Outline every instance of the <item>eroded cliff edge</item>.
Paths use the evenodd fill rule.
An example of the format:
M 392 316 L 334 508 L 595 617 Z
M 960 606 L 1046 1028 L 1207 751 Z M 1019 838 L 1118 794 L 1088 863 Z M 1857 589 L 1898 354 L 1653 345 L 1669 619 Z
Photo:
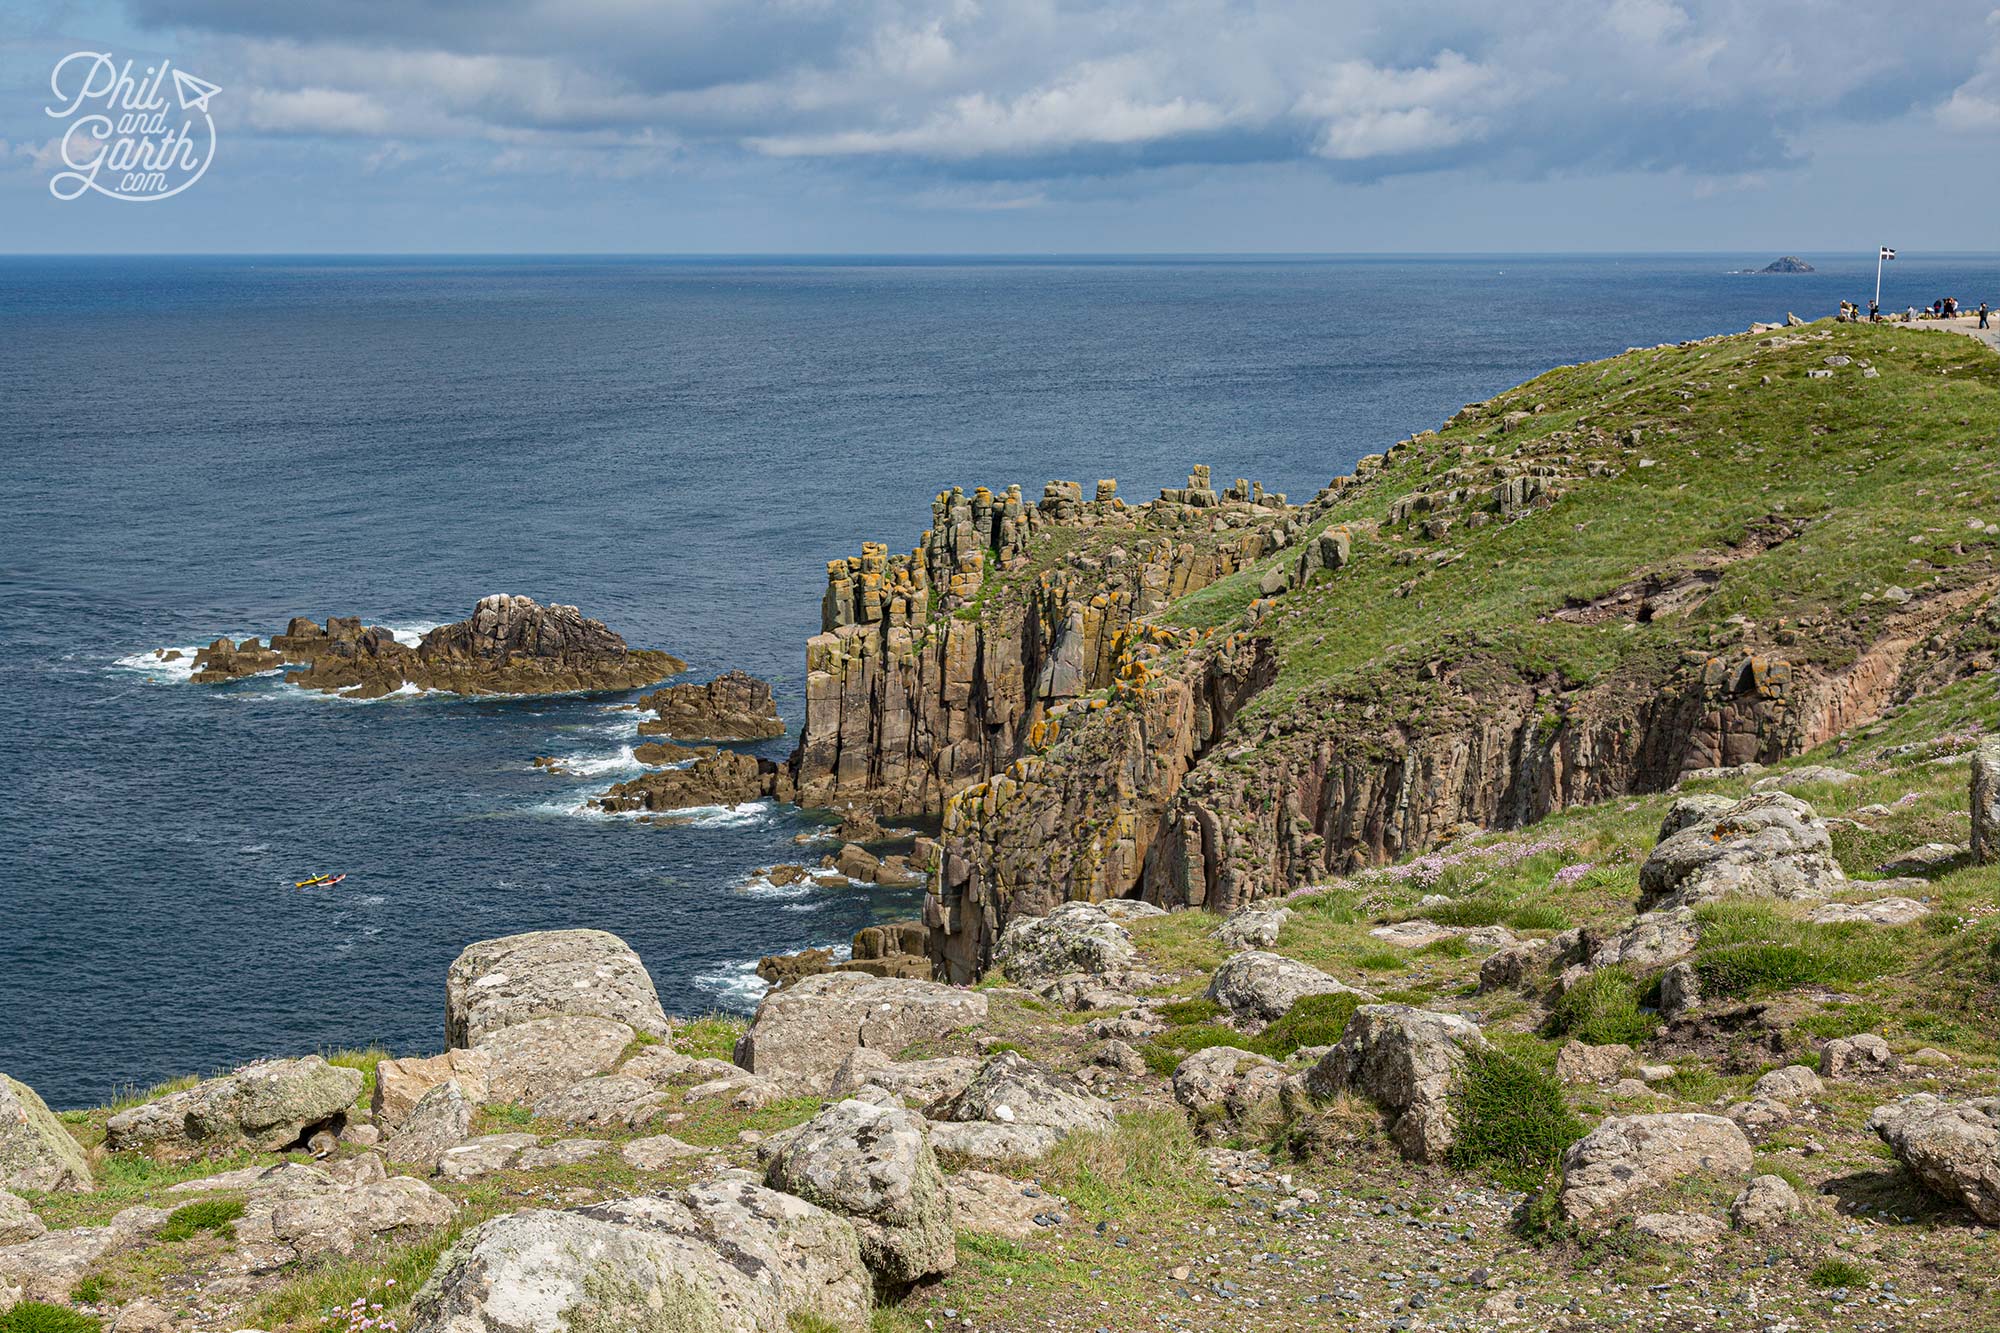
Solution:
M 940 818 L 926 918 L 939 975 L 965 981 L 983 969 L 1005 920 L 1072 900 L 1127 896 L 1221 909 L 1430 847 L 1464 826 L 1514 827 L 1571 804 L 1666 788 L 1689 772 L 1795 755 L 1909 697 L 1991 664 L 2000 629 L 1996 608 L 1994 423 L 2000 420 L 2000 363 L 1966 340 L 1909 331 L 1826 325 L 1647 349 L 1546 374 L 1360 462 L 1303 506 L 1244 482 L 1216 491 L 1204 469 L 1143 505 L 1056 481 L 1031 505 L 1016 488 L 940 494 L 924 539 L 907 557 L 875 545 L 830 566 L 821 633 L 810 642 L 806 729 L 789 768 L 802 803 Z

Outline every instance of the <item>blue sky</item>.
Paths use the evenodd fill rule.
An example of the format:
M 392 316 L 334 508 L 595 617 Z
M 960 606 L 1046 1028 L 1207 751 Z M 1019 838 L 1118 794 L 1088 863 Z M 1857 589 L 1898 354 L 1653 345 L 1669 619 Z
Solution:
M 1835 251 L 1889 242 L 1911 251 L 2000 250 L 2000 11 L 1992 2 L 1547 0 L 1346 3 L 1341 0 L 103 0 L 71 4 L 0 0 L 0 252 L 992 252 Z M 63 123 L 49 116 L 51 67 L 73 50 L 177 65 L 216 84 L 214 165 L 182 195 L 145 203 L 51 196 Z

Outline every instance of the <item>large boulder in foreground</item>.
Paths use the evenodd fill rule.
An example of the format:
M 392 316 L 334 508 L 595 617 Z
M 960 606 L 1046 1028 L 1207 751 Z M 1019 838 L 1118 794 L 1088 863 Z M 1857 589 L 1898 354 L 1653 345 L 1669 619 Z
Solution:
M 924 1119 L 903 1108 L 849 1099 L 825 1107 L 803 1126 L 787 1133 L 768 1167 L 767 1184 L 850 1219 L 859 1236 L 863 1260 L 883 1287 L 895 1289 L 950 1270 L 956 1262 L 952 1209 Z
M 1007 925 L 996 948 L 994 960 L 1010 979 L 1026 987 L 1074 974 L 1101 976 L 1129 971 L 1138 960 L 1129 932 L 1108 914 L 1100 903 L 1067 902 L 1042 917 L 1016 915 Z
M 690 1330 L 696 1333 L 761 1333 L 795 1327 L 793 1315 L 814 1315 L 827 1326 L 857 1332 L 867 1327 L 872 1283 L 852 1224 L 804 1200 L 763 1187 L 743 1173 L 730 1173 L 673 1197 L 639 1196 L 566 1211 L 526 1211 L 493 1219 L 468 1232 L 445 1254 L 413 1302 L 407 1326 L 413 1333 L 581 1333 L 602 1330 Z
M 612 1019 L 587 1016 L 559 1016 L 529 1020 L 490 1032 L 473 1048 L 491 1061 L 488 1096 L 491 1101 L 533 1104 L 576 1083 L 611 1070 L 634 1037 L 634 1029 Z
M 601 930 L 575 929 L 532 932 L 477 942 L 464 949 L 447 971 L 446 1046 L 475 1047 L 486 1035 L 512 1025 L 552 1016 L 583 1016 L 609 1019 L 665 1040 L 672 1028 L 662 1009 L 652 979 L 637 954 L 619 937 Z
M 1422 1163 L 1443 1161 L 1455 1140 L 1455 1123 L 1450 1094 L 1469 1050 L 1484 1050 L 1489 1046 L 1477 1025 L 1462 1017 L 1408 1006 L 1369 1004 L 1356 1009 L 1337 1044 L 1305 1076 L 1308 1094 L 1322 1100 L 1350 1091 L 1368 1096 L 1392 1116 L 1391 1136 L 1406 1156 Z
M 835 972 L 809 977 L 765 997 L 735 1051 L 736 1064 L 758 1075 L 792 1077 L 823 1090 L 853 1051 L 861 1047 L 893 1055 L 918 1040 L 938 1037 L 985 1022 L 989 1006 L 985 995 L 939 983 L 897 978 L 879 978 L 855 972 Z
M 245 1150 L 275 1153 L 302 1143 L 320 1128 L 340 1129 L 364 1082 L 360 1070 L 331 1065 L 318 1055 L 297 1059 L 254 1064 L 112 1116 L 106 1126 L 105 1146 L 112 1151 L 137 1150 L 172 1159 L 221 1155 Z
M 1308 995 L 1339 993 L 1354 995 L 1367 1004 L 1377 997 L 1344 983 L 1315 968 L 1279 954 L 1253 950 L 1228 959 L 1215 973 L 1205 995 L 1226 1009 L 1243 1025 L 1257 1030 L 1287 1013 L 1298 999 Z
M 1763 792 L 1694 821 L 1658 843 L 1640 870 L 1641 897 L 1652 907 L 1692 905 L 1719 898 L 1824 899 L 1845 883 L 1845 877 L 1834 856 L 1827 828 L 1809 804 L 1784 792 Z
M 0 1190 L 87 1191 L 93 1187 L 92 1172 L 82 1149 L 31 1087 L 0 1073 Z
M 1988 1225 L 2000 1225 L 2000 1098 L 1986 1097 L 1959 1103 L 1948 1103 L 1931 1094 L 1916 1094 L 1876 1109 L 1868 1125 L 1892 1150 L 1900 1161 L 1934 1191 L 1960 1203 Z
M 1576 1223 L 1606 1224 L 1629 1197 L 1692 1174 L 1707 1173 L 1737 1182 L 1747 1176 L 1753 1164 L 1753 1150 L 1738 1124 L 1721 1116 L 1695 1113 L 1663 1113 L 1610 1118 L 1564 1152 L 1559 1203 L 1564 1217 Z

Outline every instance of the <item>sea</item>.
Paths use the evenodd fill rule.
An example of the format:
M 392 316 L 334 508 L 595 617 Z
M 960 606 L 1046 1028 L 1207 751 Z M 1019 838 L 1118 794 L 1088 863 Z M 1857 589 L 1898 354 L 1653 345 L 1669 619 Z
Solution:
M 356 615 L 411 639 L 496 592 L 574 604 L 640 645 L 685 657 L 693 681 L 735 667 L 769 679 L 795 736 L 827 563 L 874 539 L 909 550 L 941 488 L 1113 479 L 1134 502 L 1181 483 L 1194 463 L 1306 499 L 1356 459 L 1550 367 L 1869 299 L 1874 254 L 1810 255 L 1813 275 L 1751 275 L 1774 255 L 1354 258 L 0 258 L 0 664 L 0 1068 L 65 1108 L 253 1059 L 376 1045 L 404 1055 L 441 1050 L 446 966 L 471 941 L 525 930 L 588 926 L 616 932 L 643 956 L 670 1013 L 751 1010 L 761 954 L 846 942 L 858 927 L 915 913 L 920 894 L 861 885 L 775 887 L 758 870 L 828 851 L 796 841 L 824 827 L 811 813 L 759 801 L 660 827 L 592 812 L 588 799 L 635 772 L 633 695 L 492 700 L 408 694 L 362 703 L 297 690 L 278 675 L 200 686 L 152 651 L 280 631 L 291 616 Z M 1888 267 L 1885 305 L 2000 298 L 2000 257 L 1904 255 Z M 332 888 L 295 887 L 314 874 L 345 874 Z M 752 747 L 781 759 L 791 739 Z

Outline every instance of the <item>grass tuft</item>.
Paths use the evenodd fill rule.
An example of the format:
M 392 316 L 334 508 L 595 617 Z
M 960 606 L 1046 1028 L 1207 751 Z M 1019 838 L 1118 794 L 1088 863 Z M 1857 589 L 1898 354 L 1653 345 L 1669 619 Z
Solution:
M 1488 1168 L 1504 1185 L 1528 1190 L 1547 1177 L 1565 1148 L 1585 1134 L 1584 1124 L 1569 1109 L 1558 1081 L 1545 1069 L 1501 1050 L 1471 1051 L 1451 1096 L 1457 1124 L 1449 1161 L 1456 1168 Z
M 103 1325 L 99 1319 L 67 1306 L 35 1301 L 22 1301 L 0 1314 L 0 1333 L 101 1333 Z
M 1903 931 L 1869 924 L 1814 925 L 1782 916 L 1768 903 L 1729 902 L 1711 904 L 1699 909 L 1702 920 L 1702 943 L 1693 962 L 1705 995 L 1738 998 L 1767 995 L 1803 987 L 1868 981 L 1901 965 Z
M 183 1205 L 173 1210 L 158 1235 L 159 1240 L 170 1242 L 187 1240 L 204 1230 L 226 1238 L 234 1235 L 234 1222 L 244 1216 L 245 1204 L 239 1199 L 205 1199 Z
M 1552 1035 L 1572 1037 L 1592 1045 L 1616 1043 L 1638 1044 L 1650 1038 L 1658 1028 L 1658 1016 L 1643 1011 L 1639 1006 L 1640 987 L 1627 969 L 1617 966 L 1600 968 L 1577 982 L 1554 1003 L 1548 1024 Z
M 1093 1218 L 1161 1217 L 1189 1207 L 1208 1209 L 1223 1203 L 1211 1180 L 1187 1117 L 1177 1110 L 1143 1111 L 1124 1116 L 1113 1131 L 1071 1134 L 1050 1153 L 1042 1179 L 1045 1186 L 1068 1198 L 1073 1207 Z
M 1865 1287 L 1869 1280 L 1868 1272 L 1860 1266 L 1846 1260 L 1828 1259 L 1818 1264 L 1808 1273 L 1807 1280 L 1810 1285 L 1820 1290 L 1851 1289 Z

